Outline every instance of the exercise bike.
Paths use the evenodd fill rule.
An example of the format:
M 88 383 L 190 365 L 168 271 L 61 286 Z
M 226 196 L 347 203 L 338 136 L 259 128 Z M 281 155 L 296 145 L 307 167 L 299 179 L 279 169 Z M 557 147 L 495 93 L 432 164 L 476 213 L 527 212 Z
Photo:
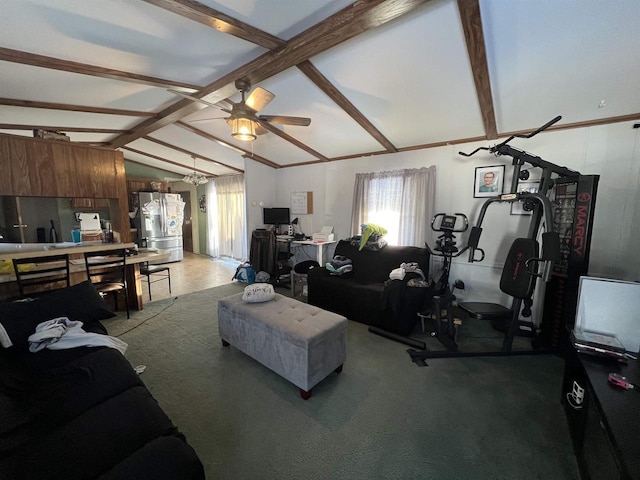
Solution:
M 422 330 L 424 334 L 424 320 L 435 318 L 436 328 L 430 334 L 438 339 L 448 350 L 457 351 L 456 341 L 458 328 L 462 322 L 452 317 L 451 308 L 456 298 L 454 294 L 456 288 L 464 290 L 464 283 L 460 280 L 456 280 L 452 287 L 449 283 L 449 278 L 452 259 L 462 255 L 469 247 L 458 249 L 455 233 L 462 233 L 468 230 L 468 217 L 460 212 L 452 215 L 439 213 L 432 218 L 431 227 L 433 231 L 442 232 L 437 239 L 433 251 L 425 241 L 425 247 L 431 255 L 443 258 L 443 265 L 435 282 L 433 297 L 428 300 L 423 311 L 418 314 L 421 320 Z M 462 225 L 456 229 L 456 225 L 459 219 Z M 444 323 L 447 327 L 442 329 Z M 441 316 L 444 310 L 445 316 Z

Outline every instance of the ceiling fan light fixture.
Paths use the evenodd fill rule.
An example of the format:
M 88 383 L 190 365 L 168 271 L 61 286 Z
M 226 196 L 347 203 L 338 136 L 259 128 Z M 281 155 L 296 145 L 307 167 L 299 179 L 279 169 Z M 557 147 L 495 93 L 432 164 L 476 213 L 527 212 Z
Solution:
M 255 123 L 251 120 L 247 118 L 241 117 L 236 117 L 231 119 L 232 135 L 234 138 L 240 141 L 254 141 L 257 137 L 255 131 Z

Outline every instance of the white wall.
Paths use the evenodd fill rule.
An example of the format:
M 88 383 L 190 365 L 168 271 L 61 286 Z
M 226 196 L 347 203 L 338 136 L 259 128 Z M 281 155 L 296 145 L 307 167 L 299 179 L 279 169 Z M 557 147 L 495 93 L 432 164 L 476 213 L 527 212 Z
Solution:
M 313 215 L 298 215 L 303 231 L 308 234 L 318 231 L 323 225 L 333 225 L 338 239 L 351 236 L 350 224 L 354 177 L 355 173 L 411 168 L 436 165 L 436 212 L 465 213 L 473 226 L 484 199 L 473 199 L 474 168 L 480 166 L 505 164 L 506 168 L 505 189 L 509 189 L 511 178 L 511 157 L 496 157 L 483 151 L 470 158 L 458 155 L 458 150 L 469 152 L 477 147 L 495 145 L 500 140 L 443 147 L 275 170 L 248 161 L 254 168 L 246 170 L 250 229 L 260 225 L 252 211 L 251 200 L 264 200 L 266 206 L 289 206 L 291 192 L 312 191 L 314 199 Z M 550 162 L 589 174 L 600 174 L 600 179 L 591 248 L 590 274 L 636 280 L 640 278 L 640 254 L 636 245 L 640 232 L 640 195 L 638 188 L 640 177 L 640 142 L 637 129 L 632 129 L 632 122 L 544 133 L 530 139 L 516 139 L 510 144 Z M 489 208 L 485 217 L 480 245 L 485 249 L 487 257 L 483 262 L 470 264 L 465 254 L 454 261 L 450 279 L 462 279 L 468 287 L 458 296 L 463 299 L 494 301 L 506 301 L 497 288 L 504 258 L 513 239 L 520 235 L 526 235 L 529 217 L 509 215 L 509 204 L 494 204 Z M 276 174 L 274 205 L 267 204 L 268 193 L 269 172 Z M 459 245 L 466 245 L 467 233 L 458 237 Z M 434 245 L 433 238 L 425 240 Z
M 262 212 L 262 207 L 268 207 L 285 206 L 289 204 L 276 205 L 277 191 L 277 183 L 276 179 L 278 170 L 269 167 L 250 159 L 245 159 L 245 180 L 247 231 L 247 247 L 248 245 L 247 257 L 248 259 L 252 231 L 258 228 L 264 228 Z

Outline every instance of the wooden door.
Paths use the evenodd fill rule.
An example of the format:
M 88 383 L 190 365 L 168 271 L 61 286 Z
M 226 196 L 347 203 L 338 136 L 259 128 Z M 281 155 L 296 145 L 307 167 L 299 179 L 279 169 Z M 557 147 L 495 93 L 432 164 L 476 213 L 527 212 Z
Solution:
M 182 228 L 183 238 L 183 251 L 193 252 L 193 234 L 192 221 L 191 198 L 189 191 L 182 191 L 176 193 L 180 194 L 185 204 L 184 211 L 184 220 Z

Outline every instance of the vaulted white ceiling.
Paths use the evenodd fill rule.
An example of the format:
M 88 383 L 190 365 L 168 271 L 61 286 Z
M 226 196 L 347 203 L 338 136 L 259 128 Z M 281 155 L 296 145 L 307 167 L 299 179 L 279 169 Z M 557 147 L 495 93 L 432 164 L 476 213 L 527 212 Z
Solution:
M 499 135 L 534 129 L 560 114 L 564 118 L 552 128 L 570 128 L 583 125 L 640 119 L 640 63 L 638 59 L 640 1 L 565 0 L 549 1 L 500 0 L 373 0 L 368 2 L 340 0 L 200 0 L 11 0 L 3 2 L 0 20 L 0 133 L 31 136 L 34 128 L 62 131 L 74 141 L 121 149 L 128 160 L 184 175 L 195 169 L 212 176 L 242 172 L 245 156 L 275 168 L 473 140 L 494 139 Z M 224 111 L 185 99 L 166 90 L 171 87 L 215 103 L 229 97 L 234 102 L 241 100 L 232 83 L 243 76 L 276 96 L 259 114 L 310 117 L 310 126 L 271 125 L 274 131 L 259 136 L 253 143 L 232 139 Z

